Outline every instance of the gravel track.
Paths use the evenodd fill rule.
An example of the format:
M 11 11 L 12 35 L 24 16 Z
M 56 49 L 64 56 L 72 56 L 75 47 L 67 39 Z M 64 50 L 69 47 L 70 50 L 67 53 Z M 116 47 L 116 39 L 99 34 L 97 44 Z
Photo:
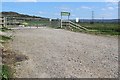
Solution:
M 119 76 L 117 76 L 118 66 L 118 41 L 117 37 L 108 37 L 92 35 L 81 33 L 77 33 L 59 29 L 54 29 L 43 27 L 36 29 L 29 29 L 15 30 L 14 35 L 15 35 L 14 40 L 10 43 L 13 51 L 17 51 L 28 56 L 29 60 L 18 63 L 17 64 L 15 68 L 16 72 L 15 76 L 18 78 L 114 78 Z

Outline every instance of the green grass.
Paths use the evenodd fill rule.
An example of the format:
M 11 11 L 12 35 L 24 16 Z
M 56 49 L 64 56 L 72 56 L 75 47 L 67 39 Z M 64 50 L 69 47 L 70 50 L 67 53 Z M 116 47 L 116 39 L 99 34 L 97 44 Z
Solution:
M 9 70 L 11 70 L 9 66 L 6 65 L 8 64 L 2 64 L 4 65 L 0 66 L 0 76 L 2 79 L 3 80 L 8 80 L 8 77 L 9 79 L 11 75 L 11 71 Z M 11 36 L 0 35 L 0 43 L 4 43 L 11 39 L 12 39 Z M 5 27 L 1 27 L 3 28 L 0 28 L 0 31 L 5 32 L 10 30 L 12 30 Z
M 102 30 L 112 30 L 117 31 L 118 29 L 118 24 L 116 23 L 96 23 L 92 24 L 88 23 L 80 23 L 80 25 L 85 27 L 89 29 Z
M 45 25 L 49 25 L 50 24 L 49 21 L 24 21 L 29 24 L 28 25 L 28 26 L 32 26 Z
M 7 42 L 7 41 L 12 39 L 10 35 L 10 37 L 2 35 L 1 37 L 0 35 L 0 42 Z
M 116 23 L 96 23 L 92 24 L 88 23 L 80 23 L 78 24 L 88 29 L 90 30 L 88 31 L 81 30 L 73 28 L 72 27 L 73 31 L 78 32 L 82 32 L 91 34 L 102 35 L 120 35 L 120 27 L 119 29 L 120 26 Z M 56 29 L 60 29 L 60 22 L 56 21 L 51 21 L 51 23 L 48 21 L 24 21 L 28 23 L 28 26 L 36 26 L 43 25 L 44 26 L 45 25 Z
M 1 70 L 0 68 L 0 74 L 2 78 L 2 80 L 8 80 L 9 77 L 10 79 L 11 74 L 10 67 L 6 65 L 2 65 L 1 69 L 2 68 Z
M 0 35 L 0 43 L 3 42 L 5 42 L 11 39 L 12 39 L 11 36 Z M 5 32 L 10 31 L 8 30 L 12 30 L 5 27 L 1 27 L 3 28 L 0 28 L 0 31 Z
M 4 32 L 12 30 L 5 27 L 1 27 L 3 28 L 0 28 L 0 31 Z
M 116 23 L 96 23 L 92 24 L 88 23 L 80 23 L 80 25 L 90 30 L 91 31 L 85 32 L 87 31 L 81 31 L 84 32 L 92 34 L 97 34 L 100 35 L 98 34 L 107 35 L 120 35 L 120 29 L 118 24 Z M 75 30 L 75 31 L 79 32 L 79 30 Z
M 0 74 L 2 78 L 2 80 L 8 80 L 8 79 L 10 75 L 10 69 L 7 65 L 3 64 L 5 65 L 2 65 L 2 69 L 0 69 Z M 0 36 L 0 40 L 4 41 L 5 42 L 11 39 L 11 37 L 4 36 Z
M 60 22 L 56 21 L 51 21 L 51 22 L 47 20 L 42 20 L 44 21 L 24 21 L 29 24 L 27 25 L 30 26 L 47 26 L 58 29 L 60 28 Z

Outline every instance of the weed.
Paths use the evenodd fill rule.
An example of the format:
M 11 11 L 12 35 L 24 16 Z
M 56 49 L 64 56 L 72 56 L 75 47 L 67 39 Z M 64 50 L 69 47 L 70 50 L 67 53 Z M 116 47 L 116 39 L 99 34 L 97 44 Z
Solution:
M 2 65 L 2 68 L 0 72 L 1 72 L 0 75 L 1 73 L 2 80 L 8 80 L 8 78 L 9 78 L 11 74 L 10 73 L 10 67 L 6 65 Z
M 0 28 L 0 31 L 4 32 L 7 31 L 12 30 L 5 27 L 1 27 L 3 28 Z
M 11 39 L 12 39 L 10 35 L 9 37 L 7 36 L 1 35 L 0 38 L 1 41 L 5 42 Z
M 92 24 L 88 23 L 80 23 L 78 24 L 88 29 L 90 30 L 88 31 L 86 31 L 82 30 L 82 31 L 78 29 L 72 28 L 74 32 L 82 32 L 91 34 L 102 35 L 100 34 L 105 35 L 120 35 L 120 32 L 118 31 L 120 31 L 117 23 L 96 23 Z

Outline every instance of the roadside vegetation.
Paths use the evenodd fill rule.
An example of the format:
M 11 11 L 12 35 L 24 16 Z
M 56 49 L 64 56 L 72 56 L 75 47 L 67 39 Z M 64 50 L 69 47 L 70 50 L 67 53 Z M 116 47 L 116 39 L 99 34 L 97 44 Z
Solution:
M 120 31 L 118 23 L 107 23 L 103 22 L 105 23 L 100 22 L 102 23 L 97 23 L 97 22 L 93 24 L 86 22 L 79 22 L 81 23 L 76 23 L 82 26 L 83 27 L 87 28 L 89 31 L 80 30 L 75 28 L 71 28 L 72 30 L 72 31 L 76 32 L 80 32 L 92 34 L 99 35 L 120 35 L 119 31 L 120 33 Z M 27 24 L 28 22 L 28 26 L 48 26 L 52 28 L 59 29 L 60 29 L 60 21 L 50 21 L 52 22 L 48 21 L 26 21 Z M 64 28 L 62 29 L 66 29 L 70 30 L 70 29 L 62 27 Z
M 0 31 L 4 32 L 12 30 L 5 27 L 1 27 L 3 28 L 0 28 Z
M 92 24 L 88 23 L 80 23 L 80 25 L 92 31 L 85 32 L 87 31 L 84 32 L 98 35 L 100 34 L 101 36 L 101 34 L 104 35 L 120 35 L 119 31 L 120 33 L 119 25 L 116 23 L 96 23 Z
M 11 72 L 10 69 L 11 71 L 10 67 L 11 66 L 9 66 L 2 61 L 1 63 L 3 64 L 0 66 L 1 67 L 0 70 L 0 74 L 2 78 L 2 80 L 9 80 L 7 79 L 11 76 Z M 5 35 L 5 34 L 0 34 L 0 47 L 2 51 L 0 58 L 1 56 L 3 61 L 3 52 L 5 48 L 4 45 L 6 43 L 13 38 L 10 36 Z M 0 27 L 0 32 L 2 33 L 3 32 L 4 33 L 10 30 L 11 29 L 5 28 L 7 27 L 2 27 L 1 29 Z
M 2 62 L 1 60 L 2 65 L 0 67 L 0 79 L 5 80 L 9 80 L 9 78 L 13 77 L 13 75 L 15 72 L 14 66 L 15 66 L 17 62 L 19 62 L 24 61 L 29 59 L 28 56 L 24 55 L 21 53 L 17 51 L 18 52 L 16 52 L 12 50 L 11 49 L 9 43 L 10 40 L 12 40 L 12 36 L 8 36 L 6 33 L 9 31 L 10 31 L 12 30 L 5 27 L 4 26 L 1 30 L 0 28 L 0 46 L 1 52 L 0 57 L 2 57 Z
M 19 22 L 20 20 L 20 23 L 16 25 L 21 25 L 19 24 L 26 26 L 24 27 L 31 26 L 37 26 L 35 27 L 40 26 L 48 26 L 52 28 L 59 29 L 60 27 L 60 23 L 61 23 L 59 18 L 57 19 L 52 19 L 51 22 L 49 18 L 48 18 L 33 16 L 22 14 L 15 12 L 2 12 L 2 15 L 7 16 L 9 16 L 8 20 L 9 19 L 11 21 L 15 20 Z M 73 28 L 72 27 L 72 31 L 78 32 L 82 32 L 91 34 L 102 35 L 119 35 L 120 33 L 119 34 L 120 28 L 119 30 L 118 26 L 120 27 L 115 21 L 111 23 L 109 22 L 104 22 L 104 20 L 102 21 L 98 22 L 100 23 L 95 22 L 94 24 L 91 24 L 91 22 L 80 22 L 76 24 L 78 24 L 90 30 L 88 31 L 81 30 Z M 15 14 L 17 18 L 13 18 L 14 16 Z M 1 30 L 3 31 L 7 30 L 5 29 L 5 28 Z M 70 29 L 68 28 L 63 28 L 66 29 Z M 71 20 L 74 21 L 75 23 L 75 20 Z M 21 22 L 22 19 L 22 24 Z M 13 24 L 12 25 L 13 27 Z
M 50 24 L 49 21 L 26 21 L 22 23 L 27 23 L 27 26 L 46 26 Z
M 76 23 L 82 26 L 83 27 L 87 28 L 88 30 L 88 31 L 77 29 L 72 27 L 70 30 L 68 27 L 68 30 L 74 31 L 75 32 L 79 32 L 91 34 L 98 35 L 108 35 L 113 36 L 120 35 L 120 31 L 119 24 L 117 23 L 93 23 L 95 24 L 87 23 Z M 63 29 L 67 29 L 67 28 L 65 28 Z
M 113 36 L 120 35 L 120 28 L 118 27 L 120 27 L 118 23 L 93 23 L 95 24 L 87 23 L 76 23 L 82 26 L 83 27 L 87 28 L 89 30 L 87 31 L 78 29 L 71 27 L 72 28 L 67 28 L 63 27 L 63 29 L 71 30 L 72 31 L 77 32 L 81 32 L 90 34 L 99 35 L 109 35 Z M 59 28 L 59 27 L 58 26 L 58 28 Z
M 0 72 L 2 73 L 0 73 L 2 77 L 2 80 L 8 80 L 9 77 L 10 79 L 11 74 L 11 70 L 9 66 L 5 64 L 4 65 L 3 63 L 2 68 Z

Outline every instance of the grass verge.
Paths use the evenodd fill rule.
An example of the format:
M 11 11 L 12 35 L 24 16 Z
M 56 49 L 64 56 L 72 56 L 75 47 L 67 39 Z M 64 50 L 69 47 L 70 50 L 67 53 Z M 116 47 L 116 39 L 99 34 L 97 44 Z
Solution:
M 96 23 L 92 24 L 88 23 L 80 23 L 80 25 L 90 30 L 91 31 L 85 32 L 87 33 L 99 35 L 113 35 L 111 36 L 116 35 L 120 35 L 120 29 L 118 23 Z M 84 32 L 84 31 L 83 30 L 83 32 Z
M 8 65 L 3 63 L 3 62 L 2 60 L 2 65 L 0 67 L 0 74 L 1 80 L 8 80 L 11 75 L 11 69 L 9 65 L 8 67 Z M 12 39 L 12 37 L 10 36 L 0 35 L 0 44 L 6 43 L 7 41 Z M 1 28 L 0 27 L 0 31 L 5 32 L 10 30 L 12 30 L 5 27 Z M 3 56 L 2 58 L 3 54 L 3 50 L 2 48 L 2 52 L 0 56 L 0 58 L 1 56 L 3 61 Z
M 4 64 L 2 66 L 1 72 L 0 70 L 1 74 L 2 80 L 8 80 L 9 77 L 10 79 L 11 73 L 10 69 L 11 71 L 10 67 Z
M 1 27 L 3 28 L 0 28 L 0 31 L 4 32 L 12 30 L 5 27 Z
M 119 28 L 119 25 L 117 23 L 94 23 L 94 24 L 90 24 L 90 23 L 79 23 L 79 25 L 80 25 L 88 29 L 88 31 L 85 31 L 85 30 L 80 30 L 80 29 L 77 29 L 72 27 L 71 29 L 68 29 L 68 30 L 74 31 L 74 32 L 83 32 L 83 33 L 94 34 L 94 35 L 110 35 L 110 36 L 116 36 L 116 35 L 120 35 L 120 28 Z M 67 29 L 67 28 L 63 28 L 63 29 Z M 72 30 L 71 29 L 72 29 Z
M 0 43 L 4 43 L 7 42 L 7 41 L 12 39 L 12 36 L 10 36 L 0 35 Z

